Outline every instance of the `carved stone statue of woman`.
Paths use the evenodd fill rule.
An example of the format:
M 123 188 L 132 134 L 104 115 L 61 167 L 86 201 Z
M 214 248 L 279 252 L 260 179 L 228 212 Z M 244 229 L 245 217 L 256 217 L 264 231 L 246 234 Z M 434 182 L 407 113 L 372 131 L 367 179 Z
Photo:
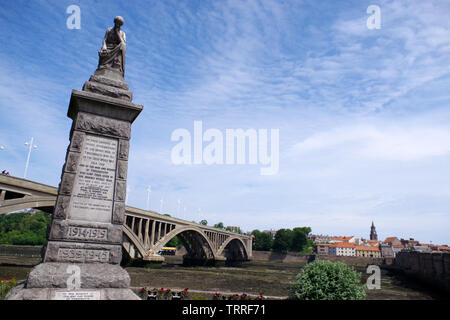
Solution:
M 119 72 L 123 78 L 125 71 L 126 41 L 126 37 L 125 33 L 121 29 L 121 27 L 124 23 L 124 19 L 120 16 L 116 16 L 114 19 L 114 27 L 109 27 L 106 31 L 101 50 L 98 52 L 99 58 L 98 70 L 107 69 Z

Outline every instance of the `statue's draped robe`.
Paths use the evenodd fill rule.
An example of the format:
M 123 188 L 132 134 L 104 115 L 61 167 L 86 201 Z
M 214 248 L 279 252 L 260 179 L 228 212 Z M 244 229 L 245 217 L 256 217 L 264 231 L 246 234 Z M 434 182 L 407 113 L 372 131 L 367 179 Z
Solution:
M 126 54 L 125 33 L 122 31 L 120 31 L 123 41 L 121 41 L 113 28 L 108 28 L 105 35 L 105 40 L 107 49 L 105 53 L 99 52 L 99 62 L 98 69 L 110 69 L 115 70 L 121 72 L 123 77 L 125 70 L 125 58 Z

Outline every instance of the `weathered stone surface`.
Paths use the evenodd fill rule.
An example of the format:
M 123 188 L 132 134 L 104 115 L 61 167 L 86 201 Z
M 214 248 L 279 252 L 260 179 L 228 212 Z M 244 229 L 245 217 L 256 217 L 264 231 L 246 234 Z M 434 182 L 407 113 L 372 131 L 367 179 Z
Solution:
M 75 220 L 53 220 L 49 237 L 50 240 L 63 240 L 87 242 L 100 243 L 121 244 L 122 240 L 122 225 L 114 225 L 110 223 L 90 222 Z
M 129 147 L 129 141 L 127 140 L 120 139 L 119 142 L 119 151 L 118 158 L 123 160 L 127 160 L 128 159 Z
M 132 94 L 130 91 L 126 90 L 113 86 L 103 84 L 99 82 L 92 81 L 88 81 L 84 84 L 83 89 L 83 91 L 87 91 L 112 97 L 114 98 L 121 99 L 128 101 L 132 101 Z
M 75 179 L 75 175 L 76 174 L 64 172 L 66 173 L 63 173 L 62 179 L 60 187 L 60 194 L 63 195 L 71 195 L 73 187 L 74 179 Z
M 120 179 L 125 180 L 127 179 L 127 175 L 128 161 L 119 160 L 118 162 L 117 169 L 117 178 Z
M 122 226 L 123 222 L 124 222 L 125 212 L 125 203 L 123 202 L 118 202 L 116 201 L 114 205 L 113 217 L 112 222 L 114 224 L 118 224 Z
M 80 130 L 115 137 L 130 138 L 130 130 L 131 126 L 130 123 L 124 121 L 118 120 L 96 115 L 80 112 L 77 117 L 75 124 L 75 129 Z
M 81 264 L 59 263 L 43 263 L 34 267 L 30 272 L 26 285 L 26 289 L 35 288 L 67 288 L 67 281 L 72 274 L 72 271 L 70 271 L 69 266 L 76 266 L 80 268 L 80 288 L 128 288 L 130 284 L 130 278 L 127 272 L 121 267 L 117 265 L 94 263 L 96 264 Z
M 115 197 L 115 201 L 120 201 L 124 202 L 125 201 L 126 193 L 126 182 L 117 180 L 116 182 Z
M 80 153 L 74 152 L 68 152 L 68 154 L 65 167 L 65 171 L 68 172 L 76 172 L 77 167 L 80 156 Z
M 68 210 L 70 202 L 70 196 L 65 196 L 62 195 L 58 196 L 56 204 L 54 210 L 53 217 L 57 219 L 66 219 L 68 214 Z
M 85 263 L 101 263 L 120 264 L 122 256 L 121 245 L 115 245 L 96 243 L 66 242 L 57 241 L 49 241 L 47 245 L 44 262 L 62 262 Z
M 89 81 L 94 82 L 98 82 L 105 85 L 110 86 L 116 87 L 125 90 L 129 90 L 129 85 L 126 83 L 122 81 L 117 80 L 97 74 L 95 74 L 90 77 Z
M 70 150 L 73 151 L 77 152 L 81 152 L 82 147 L 85 133 L 83 132 L 78 131 L 74 131 L 72 134 L 70 146 Z
M 124 121 L 130 124 L 133 122 L 142 110 L 143 106 L 125 100 L 87 91 L 82 91 L 74 90 L 73 89 L 68 112 L 68 116 L 74 120 L 76 120 L 79 113 L 88 113 L 94 115 L 105 117 L 111 119 Z

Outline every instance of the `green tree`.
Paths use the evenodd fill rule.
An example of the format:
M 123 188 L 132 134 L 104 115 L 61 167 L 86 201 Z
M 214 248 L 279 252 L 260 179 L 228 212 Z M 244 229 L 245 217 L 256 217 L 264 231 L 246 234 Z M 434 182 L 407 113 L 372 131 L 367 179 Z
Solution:
M 361 283 L 361 274 L 348 266 L 344 263 L 340 262 L 334 262 L 322 260 L 317 260 L 306 265 L 296 277 L 296 281 L 292 289 L 292 293 L 295 298 L 301 300 L 361 300 L 365 299 L 366 293 L 364 287 Z
M 207 220 L 204 219 L 199 222 L 201 225 L 205 225 L 205 227 L 208 223 Z
M 178 248 L 182 246 L 182 243 L 181 242 L 177 236 L 174 237 L 170 240 L 169 240 L 165 246 L 170 247 L 178 247 Z
M 273 251 L 280 252 L 287 252 L 291 247 L 293 236 L 293 231 L 289 229 L 281 229 L 276 232 L 275 239 L 274 239 L 272 247 Z
M 311 231 L 311 227 L 298 227 L 293 229 L 292 239 L 291 242 L 290 249 L 291 251 L 300 252 L 306 251 L 306 250 L 309 246 L 310 243 L 308 241 L 308 235 Z
M 47 239 L 47 229 L 51 219 L 49 214 L 42 212 L 37 212 L 33 214 L 26 212 L 18 212 L 5 215 L 0 215 L 0 243 L 16 245 L 42 245 L 46 243 Z
M 223 230 L 224 229 L 224 225 L 223 222 L 220 222 L 216 224 L 215 223 L 214 228 L 217 228 Z
M 258 230 L 254 230 L 251 235 L 254 235 L 253 249 L 257 251 L 269 251 L 272 247 L 272 242 L 273 242 L 271 234 L 267 232 L 261 232 Z

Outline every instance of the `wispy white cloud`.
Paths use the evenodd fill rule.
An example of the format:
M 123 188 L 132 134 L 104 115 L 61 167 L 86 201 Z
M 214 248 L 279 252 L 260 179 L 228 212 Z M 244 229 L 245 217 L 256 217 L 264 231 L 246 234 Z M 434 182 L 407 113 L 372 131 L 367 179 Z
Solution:
M 389 160 L 400 161 L 421 160 L 429 157 L 444 156 L 450 154 L 450 128 L 433 128 L 427 127 L 423 128 L 411 127 L 390 127 L 380 126 L 380 127 L 356 125 L 344 128 L 334 128 L 325 132 L 317 133 L 301 142 L 294 145 L 291 150 L 295 156 L 301 156 L 309 152 L 329 152 L 341 148 L 347 152 L 349 157 L 366 158 L 373 160 Z

